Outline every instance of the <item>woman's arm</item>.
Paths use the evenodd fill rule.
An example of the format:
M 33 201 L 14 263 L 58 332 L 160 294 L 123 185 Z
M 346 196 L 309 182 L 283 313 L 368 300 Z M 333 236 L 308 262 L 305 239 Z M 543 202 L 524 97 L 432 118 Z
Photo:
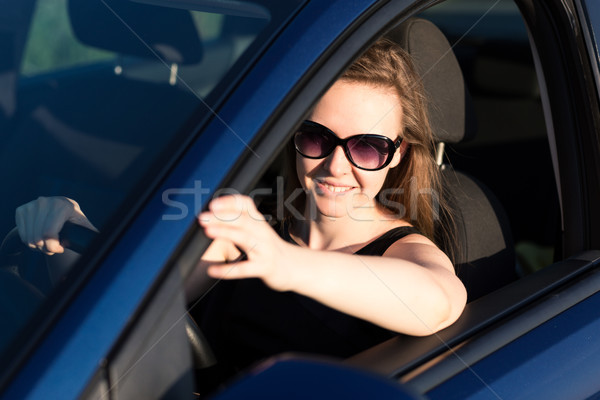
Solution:
M 429 335 L 452 324 L 461 314 L 466 301 L 466 290 L 454 273 L 446 267 L 448 262 L 446 256 L 432 244 L 419 243 L 420 239 L 413 236 L 398 240 L 382 257 L 374 256 L 361 256 L 332 252 L 303 250 L 303 254 L 297 256 L 301 261 L 297 267 L 292 289 L 341 311 L 369 321 L 391 330 L 415 336 Z
M 345 313 L 367 320 L 390 330 L 412 335 L 429 335 L 453 323 L 461 313 L 466 301 L 466 290 L 455 274 L 448 258 L 430 241 L 419 235 L 411 235 L 393 244 L 382 257 L 372 256 L 360 256 L 329 251 L 317 251 L 303 248 L 283 241 L 261 217 L 250 199 L 242 196 L 227 196 L 211 202 L 209 211 L 200 215 L 200 222 L 205 229 L 207 236 L 235 244 L 248 255 L 248 260 L 226 265 L 210 265 L 207 272 L 214 278 L 231 279 L 258 277 L 274 290 L 284 291 L 291 290 L 310 297 L 322 303 Z

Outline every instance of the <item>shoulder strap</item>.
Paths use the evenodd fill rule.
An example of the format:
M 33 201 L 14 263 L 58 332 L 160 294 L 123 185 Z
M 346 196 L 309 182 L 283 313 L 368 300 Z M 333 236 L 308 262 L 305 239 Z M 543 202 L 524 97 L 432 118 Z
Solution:
M 383 255 L 390 246 L 397 241 L 411 234 L 422 234 L 417 228 L 410 226 L 402 226 L 390 230 L 379 237 L 356 252 L 357 255 Z

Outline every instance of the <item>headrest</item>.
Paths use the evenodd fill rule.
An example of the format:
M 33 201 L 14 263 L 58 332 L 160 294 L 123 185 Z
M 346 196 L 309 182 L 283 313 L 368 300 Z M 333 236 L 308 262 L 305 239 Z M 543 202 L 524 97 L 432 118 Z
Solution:
M 410 54 L 417 71 L 421 77 L 428 97 L 431 124 L 436 140 L 449 143 L 457 143 L 474 136 L 476 129 L 476 124 L 469 94 L 464 82 L 462 72 L 451 46 L 443 33 L 431 22 L 423 19 L 411 18 L 398 26 L 388 33 L 387 37 L 398 44 Z
M 72 28 L 77 39 L 88 45 L 122 54 L 155 59 L 160 57 L 162 61 L 169 63 L 192 64 L 200 62 L 202 58 L 202 45 L 191 15 L 187 10 L 155 6 L 138 3 L 128 0 L 69 0 L 69 14 Z

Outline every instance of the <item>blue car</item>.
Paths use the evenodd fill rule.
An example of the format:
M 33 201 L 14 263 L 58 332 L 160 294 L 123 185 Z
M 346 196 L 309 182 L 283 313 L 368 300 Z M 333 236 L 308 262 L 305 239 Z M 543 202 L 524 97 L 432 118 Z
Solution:
M 0 20 L 0 233 L 5 236 L 0 249 L 0 395 L 7 399 L 293 398 L 526 399 L 596 398 L 600 392 L 600 276 L 600 60 L 597 37 L 600 32 L 600 7 L 594 0 L 285 0 L 4 0 Z M 218 358 L 194 318 L 204 296 L 190 304 L 184 296 L 184 283 L 210 243 L 195 219 L 212 197 L 227 193 L 250 194 L 270 221 L 278 218 L 267 206 L 281 200 L 281 158 L 286 144 L 319 98 L 352 61 L 383 35 L 410 52 L 427 92 L 437 146 L 437 162 L 456 210 L 460 253 L 455 267 L 468 292 L 468 304 L 458 322 L 428 337 L 397 336 L 349 357 L 288 352 L 269 358 L 230 379 L 219 380 L 210 373 Z M 66 253 L 49 257 L 23 246 L 15 229 L 15 208 L 41 196 L 65 196 L 76 199 L 100 233 L 67 223 L 61 234 Z M 202 290 L 206 295 L 220 282 L 206 278 Z

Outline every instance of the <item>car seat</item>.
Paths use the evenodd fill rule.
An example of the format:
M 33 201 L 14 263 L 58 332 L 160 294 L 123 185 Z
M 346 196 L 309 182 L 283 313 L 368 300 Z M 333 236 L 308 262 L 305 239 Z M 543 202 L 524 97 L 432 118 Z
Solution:
M 516 257 L 508 219 L 501 204 L 494 195 L 484 184 L 464 173 L 454 170 L 452 166 L 444 163 L 444 143 L 458 143 L 475 136 L 476 125 L 469 94 L 464 81 L 461 69 L 450 45 L 444 34 L 430 21 L 418 18 L 411 18 L 390 31 L 386 37 L 397 43 L 409 53 L 421 78 L 428 97 L 431 125 L 437 144 L 437 160 L 441 171 L 443 183 L 453 214 L 456 226 L 456 243 L 444 245 L 447 252 L 451 244 L 455 247 L 455 266 L 458 275 L 465 285 L 468 293 L 468 301 L 472 301 L 516 279 Z

